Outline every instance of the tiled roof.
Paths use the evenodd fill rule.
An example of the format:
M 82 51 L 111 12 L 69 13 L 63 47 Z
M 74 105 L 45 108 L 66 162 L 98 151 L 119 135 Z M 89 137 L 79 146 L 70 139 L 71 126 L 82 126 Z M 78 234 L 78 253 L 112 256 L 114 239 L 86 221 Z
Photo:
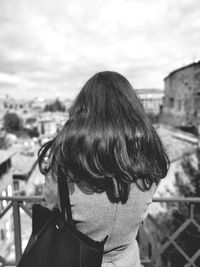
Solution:
M 176 69 L 173 71 L 168 74 L 170 75 L 168 75 L 163 79 L 165 80 L 169 78 L 171 76 L 175 74 L 175 73 L 183 70 L 189 68 L 196 66 L 200 66 L 200 61 L 196 62 L 193 62 L 189 64 Z

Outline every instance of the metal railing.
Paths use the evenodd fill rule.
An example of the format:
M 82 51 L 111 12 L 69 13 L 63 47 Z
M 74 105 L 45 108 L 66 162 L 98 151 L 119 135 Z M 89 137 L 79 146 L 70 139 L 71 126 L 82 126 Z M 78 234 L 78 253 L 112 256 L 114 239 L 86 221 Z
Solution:
M 173 198 L 154 198 L 153 201 L 155 203 L 165 204 L 174 203 L 188 203 L 189 213 L 188 217 L 174 232 L 169 235 L 166 232 L 165 242 L 152 248 L 153 243 L 148 240 L 142 240 L 140 237 L 140 230 L 139 233 L 139 245 L 141 245 L 140 242 L 145 242 L 148 246 L 148 254 L 144 259 L 142 256 L 142 262 L 143 266 L 153 266 L 160 267 L 159 259 L 162 255 L 168 249 L 170 245 L 173 245 L 178 252 L 182 255 L 187 263 L 183 267 L 199 267 L 194 263 L 200 256 L 200 245 L 198 250 L 194 254 L 190 256 L 182 249 L 176 241 L 177 237 L 191 224 L 195 226 L 200 234 L 200 224 L 195 220 L 194 211 L 194 207 L 197 203 L 200 204 L 200 198 Z M 7 201 L 7 206 L 0 214 L 0 220 L 10 211 L 12 211 L 13 224 L 14 230 L 14 239 L 15 255 L 15 259 L 11 261 L 4 258 L 0 255 L 0 267 L 12 266 L 16 266 L 20 259 L 22 254 L 22 244 L 21 225 L 21 221 L 20 210 L 23 210 L 27 215 L 31 217 L 31 210 L 30 208 L 33 203 L 41 203 L 44 199 L 41 197 L 0 197 L 0 201 Z M 156 227 L 157 231 L 163 232 L 162 225 L 158 225 L 157 221 L 154 216 L 150 214 L 147 219 Z M 147 229 L 145 223 L 144 223 L 142 231 L 146 231 Z
M 9 212 L 12 208 L 14 232 L 14 238 L 15 256 L 15 260 L 13 261 L 8 261 L 0 255 L 0 261 L 1 267 L 10 266 L 16 266 L 20 259 L 22 254 L 22 245 L 21 226 L 21 222 L 20 209 L 22 209 L 27 215 L 31 217 L 32 216 L 30 207 L 28 209 L 27 203 L 33 204 L 34 203 L 41 203 L 44 199 L 41 197 L 0 197 L 0 201 L 7 201 L 8 203 L 7 207 L 0 213 L 0 221 L 5 215 L 5 214 Z
M 178 266 L 185 267 L 199 267 L 200 264 L 197 265 L 195 262 L 198 258 L 200 262 L 200 221 L 195 218 L 194 208 L 198 203 L 200 209 L 200 202 L 200 198 L 195 198 L 172 197 L 168 198 L 154 198 L 153 201 L 155 203 L 166 204 L 166 209 L 162 214 L 167 212 L 171 215 L 169 207 L 171 205 L 178 204 L 172 208 L 177 209 L 181 208 L 179 204 L 186 204 L 186 208 L 188 209 L 188 215 L 186 219 L 180 223 L 179 223 L 172 233 L 162 225 L 157 222 L 157 216 L 153 216 L 149 214 L 146 221 L 151 222 L 155 227 L 157 235 L 162 234 L 162 238 L 163 241 L 156 244 L 149 243 L 149 250 L 147 259 L 143 259 L 142 262 L 144 266 L 148 266 L 161 267 L 165 266 L 169 267 L 173 266 L 178 267 Z M 191 225 L 197 229 L 197 233 L 199 240 L 198 248 L 196 250 L 192 255 L 188 255 L 184 249 L 181 246 L 178 241 L 178 239 L 186 230 Z M 170 248 L 171 245 L 181 257 L 184 259 L 185 263 L 181 265 L 175 265 L 170 262 L 168 264 L 161 261 L 161 258 L 166 251 Z M 143 231 L 145 231 L 146 227 L 144 224 Z M 188 245 L 192 246 L 195 244 L 190 244 Z M 184 242 L 188 242 L 185 239 Z M 148 239 L 146 241 L 148 244 Z M 200 210 L 199 208 L 198 215 Z M 151 247 L 154 246 L 154 249 Z

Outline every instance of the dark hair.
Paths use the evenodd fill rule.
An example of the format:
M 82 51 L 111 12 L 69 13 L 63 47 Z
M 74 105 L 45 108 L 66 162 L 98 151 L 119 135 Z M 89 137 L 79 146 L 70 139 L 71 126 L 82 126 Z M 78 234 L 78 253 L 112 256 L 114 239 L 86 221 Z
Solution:
M 64 177 L 69 177 L 76 183 L 83 181 L 95 192 L 106 192 L 111 202 L 119 202 L 124 203 L 127 201 L 131 183 L 135 183 L 142 190 L 148 190 L 154 182 L 158 183 L 161 178 L 166 176 L 169 165 L 169 160 L 164 150 L 160 139 L 145 112 L 131 85 L 126 78 L 116 72 L 105 71 L 96 74 L 88 80 L 80 92 L 69 110 L 69 119 L 54 139 L 42 146 L 39 152 L 39 166 L 42 174 L 47 174 L 50 170 L 55 178 L 61 172 Z M 49 168 L 44 167 L 42 163 L 47 152 L 49 152 Z

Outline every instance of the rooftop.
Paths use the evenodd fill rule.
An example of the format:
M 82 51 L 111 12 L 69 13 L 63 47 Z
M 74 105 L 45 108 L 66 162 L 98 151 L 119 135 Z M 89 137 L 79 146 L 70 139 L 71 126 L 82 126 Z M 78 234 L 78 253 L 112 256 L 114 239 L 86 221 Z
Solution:
M 37 160 L 37 155 L 30 156 L 24 155 L 20 153 L 16 153 L 14 157 L 12 158 L 13 174 L 18 175 L 26 175 L 31 171 Z
M 163 89 L 149 88 L 145 88 L 141 89 L 135 89 L 136 93 L 139 94 L 163 94 L 164 93 Z
M 184 66 L 177 69 L 176 69 L 168 74 L 164 79 L 165 80 L 176 73 L 182 70 L 195 66 L 200 66 L 200 61 L 196 62 L 194 62 Z
M 0 164 L 1 164 L 10 158 L 15 154 L 13 151 L 7 150 L 1 150 L 0 148 Z

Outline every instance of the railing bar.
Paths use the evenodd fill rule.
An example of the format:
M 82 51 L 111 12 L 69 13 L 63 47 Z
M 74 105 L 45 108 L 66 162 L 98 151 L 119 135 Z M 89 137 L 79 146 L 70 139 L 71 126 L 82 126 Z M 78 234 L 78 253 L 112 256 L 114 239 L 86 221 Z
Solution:
M 22 196 L 18 197 L 2 197 L 1 195 L 0 200 L 14 201 L 23 202 L 21 201 L 32 202 L 38 202 L 46 200 L 43 198 L 45 197 L 36 197 L 38 196 L 34 197 L 20 197 Z
M 177 231 L 180 229 L 178 228 L 174 234 L 168 238 L 169 240 L 162 245 L 161 246 L 159 250 L 158 248 L 158 251 L 154 254 L 155 255 L 151 258 L 155 260 L 158 256 L 162 254 L 169 246 L 169 245 L 173 243 L 174 239 L 181 233 L 179 231 L 177 236 Z M 188 220 L 182 225 L 181 226 L 181 228 L 183 228 L 182 226 L 184 226 L 184 228 L 183 231 L 190 223 L 190 221 Z
M 159 203 L 168 202 L 183 202 L 200 203 L 200 198 L 196 197 L 196 198 L 187 197 L 189 198 L 179 197 L 164 197 L 166 198 L 160 197 L 154 197 L 153 200 L 153 202 L 161 202 Z M 36 197 L 38 196 L 33 197 L 23 196 L 25 197 L 19 196 L 21 197 L 15 196 L 17 197 L 2 197 L 1 195 L 0 200 L 14 201 L 12 200 L 21 201 L 26 201 L 30 202 L 35 201 L 44 201 L 44 197 Z
M 191 220 L 189 219 L 187 219 L 173 234 L 168 238 L 171 240 L 175 240 L 181 233 L 182 231 L 183 233 L 183 229 L 184 231 L 186 227 L 190 224 Z
M 189 206 L 190 208 L 190 218 L 193 219 L 194 217 L 194 204 L 192 203 L 191 205 L 191 202 Z
M 0 215 L 0 219 L 4 216 L 7 211 L 12 207 L 12 203 L 9 203 L 9 204 L 5 209 Z
M 28 208 L 22 203 L 19 204 L 22 209 L 23 210 L 24 210 L 26 214 L 30 217 L 32 217 L 32 213 L 29 208 Z
M 172 197 L 162 198 L 153 198 L 153 202 L 167 203 L 171 203 L 175 202 L 180 203 L 180 202 L 185 203 L 190 203 L 190 218 L 185 221 L 176 231 L 171 237 L 167 237 L 168 241 L 164 243 L 156 253 L 151 258 L 152 260 L 140 260 L 144 264 L 152 263 L 156 255 L 159 257 L 170 245 L 174 245 L 179 252 L 186 258 L 192 266 L 196 266 L 194 262 L 200 255 L 200 249 L 190 259 L 185 253 L 179 245 L 177 244 L 175 239 L 182 233 L 188 225 L 192 223 L 196 226 L 198 230 L 200 230 L 200 226 L 195 220 L 195 215 L 193 218 L 192 206 L 197 203 L 200 203 L 200 198 L 184 198 Z M 17 263 L 19 258 L 17 255 L 21 254 L 20 250 L 21 248 L 21 233 L 20 217 L 19 208 L 21 207 L 27 214 L 27 215 L 31 216 L 31 212 L 23 202 L 40 202 L 44 201 L 44 197 L 24 197 L 18 196 L 20 197 L 0 197 L 0 200 L 4 200 L 11 201 L 6 208 L 0 215 L 1 219 L 7 211 L 13 206 L 14 229 L 20 232 L 20 235 L 17 234 L 18 242 L 14 234 L 15 240 L 15 250 L 16 248 L 16 242 L 20 243 L 18 247 L 18 253 L 16 249 L 16 261 Z M 149 218 L 162 233 L 164 227 L 158 227 L 158 224 L 155 223 L 153 216 L 149 213 Z M 16 266 L 16 263 L 4 261 L 2 262 L 3 266 Z M 16 227 L 15 228 L 15 224 L 19 225 L 20 228 Z M 19 216 L 16 217 L 17 212 Z
M 196 203 L 200 203 L 200 198 L 198 197 L 193 198 L 189 197 L 186 198 L 182 197 L 178 198 L 180 197 L 167 197 L 165 198 L 161 197 L 163 198 L 159 197 L 154 197 L 153 200 L 153 202 L 161 202 L 159 203 L 166 202 L 185 202 L 183 203 L 187 202 Z
M 194 220 L 196 219 L 192 219 L 191 222 L 196 226 L 199 231 L 200 231 L 200 225 Z
M 17 201 L 13 201 L 13 212 L 14 230 L 14 237 L 15 249 L 16 263 L 17 265 L 20 259 L 22 254 L 21 237 L 21 228 L 20 219 L 19 202 Z
M 200 256 L 200 248 L 192 257 L 191 260 L 192 258 L 193 262 Z
M 195 267 L 199 267 L 195 265 L 197 264 L 193 263 L 192 266 L 190 263 L 186 263 L 183 267 L 192 267 L 190 266 Z
M 172 241 L 172 243 L 176 248 L 179 252 L 179 253 L 183 255 L 187 261 L 191 264 L 194 264 L 191 258 L 189 258 L 189 256 L 178 246 L 176 242 Z
M 10 262 L 6 261 L 4 265 L 5 266 L 16 266 L 16 262 Z

